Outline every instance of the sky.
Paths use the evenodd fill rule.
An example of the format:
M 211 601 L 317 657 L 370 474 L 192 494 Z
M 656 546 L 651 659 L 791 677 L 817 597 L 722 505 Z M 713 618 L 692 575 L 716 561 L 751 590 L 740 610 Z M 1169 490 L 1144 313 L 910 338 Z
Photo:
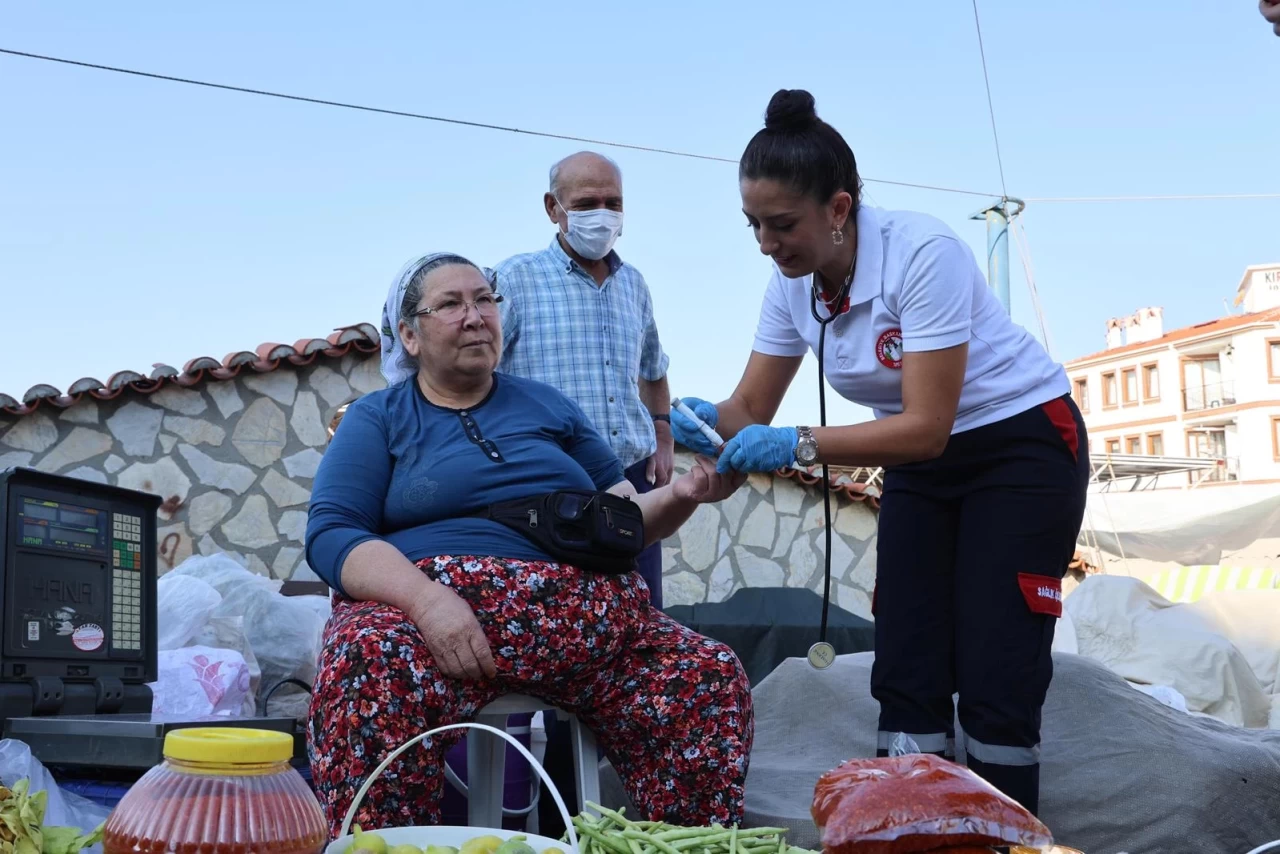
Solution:
M 336 327 L 377 320 L 391 278 L 406 260 L 428 251 L 455 250 L 485 264 L 546 246 L 554 234 L 541 209 L 549 165 L 584 144 L 274 100 L 0 56 L 0 329 L 0 390 L 17 397 L 40 381 L 64 388 L 77 379 L 254 348 L 262 342 L 325 336 Z M 984 258 L 985 226 L 969 217 L 1002 193 L 971 2 L 859 2 L 585 3 L 255 3 L 230 0 L 217 4 L 63 2 L 0 5 L 0 47 L 235 85 L 583 137 L 736 159 L 761 122 L 767 100 L 779 88 L 808 88 L 823 116 L 849 139 L 875 206 L 928 212 L 947 222 Z M 1250 0 L 1037 3 L 979 0 L 1008 195 L 1026 197 L 1280 192 L 1280 43 Z M 1103 348 L 1105 320 L 1148 306 L 1163 306 L 1166 329 L 1220 317 L 1247 264 L 1280 262 L 1280 199 L 1100 203 L 1029 202 L 1023 221 L 1053 357 L 1063 361 Z M 617 248 L 649 281 L 674 394 L 719 399 L 731 393 L 749 353 L 770 263 L 760 255 L 740 210 L 735 165 L 599 146 L 623 167 L 627 225 Z M 817 423 L 816 367 L 810 358 L 788 395 L 776 423 Z M 1040 335 L 1019 254 L 1011 244 L 1013 319 Z M 867 411 L 829 396 L 829 423 L 862 420 Z M 979 197 L 896 187 L 875 179 L 931 184 L 992 194 Z

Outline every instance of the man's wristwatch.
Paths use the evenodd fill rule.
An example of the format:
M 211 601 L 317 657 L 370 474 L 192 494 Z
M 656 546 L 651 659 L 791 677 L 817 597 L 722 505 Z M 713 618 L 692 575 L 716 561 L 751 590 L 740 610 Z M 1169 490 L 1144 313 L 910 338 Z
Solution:
M 802 426 L 797 428 L 798 440 L 795 449 L 795 459 L 801 466 L 812 466 L 817 462 L 818 454 L 818 445 L 810 427 Z
M 670 414 L 661 413 L 652 415 L 651 417 L 654 422 L 665 422 L 670 424 Z

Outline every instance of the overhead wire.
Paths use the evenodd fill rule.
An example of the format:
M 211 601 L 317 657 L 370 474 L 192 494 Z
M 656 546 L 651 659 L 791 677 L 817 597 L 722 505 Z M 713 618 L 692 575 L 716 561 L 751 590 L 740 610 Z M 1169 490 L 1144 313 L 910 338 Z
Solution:
M 1002 199 L 1009 199 L 1008 195 L 993 103 L 980 21 L 977 0 L 972 0 L 973 9 L 986 93 L 998 167 L 1001 181 Z
M 1140 195 L 1087 196 L 1071 197 L 1027 197 L 1023 201 L 1042 203 L 1083 203 L 1198 200 L 1280 199 L 1280 192 L 1269 192 L 1267 193 L 1218 193 L 1196 194 Z
M 572 135 L 510 127 L 501 125 L 357 104 L 199 80 L 94 63 L 4 48 L 0 48 L 0 55 L 29 59 L 107 72 L 219 90 L 372 113 L 545 138 L 577 142 L 713 162 L 736 163 L 732 158 Z M 1054 197 L 1024 197 L 1024 202 L 1061 203 L 1118 202 L 1237 199 L 1280 199 L 1280 192 L 1268 193 L 1231 193 Z M 979 197 L 993 197 L 996 193 L 922 183 L 863 177 L 864 182 L 936 192 Z M 997 156 L 999 160 L 999 146 L 997 137 Z
M 1024 270 L 1024 275 L 1045 348 L 1052 359 L 1053 353 L 1053 347 L 1038 290 L 1021 216 L 1013 219 L 1011 230 Z
M 502 125 L 358 104 L 175 76 L 21 51 L 0 47 L 0 54 L 106 72 L 257 96 L 371 113 L 551 139 L 569 141 L 705 161 L 738 164 L 738 159 L 658 147 L 599 139 L 568 134 L 526 129 Z M 864 182 L 931 191 L 989 198 L 993 193 L 913 182 L 863 177 Z

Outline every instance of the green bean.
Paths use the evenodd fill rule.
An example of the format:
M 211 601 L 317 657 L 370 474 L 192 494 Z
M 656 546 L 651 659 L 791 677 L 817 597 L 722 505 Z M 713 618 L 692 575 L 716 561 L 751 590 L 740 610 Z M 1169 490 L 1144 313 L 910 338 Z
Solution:
M 617 811 L 611 810 L 593 802 L 587 802 L 586 807 L 595 811 L 602 816 L 610 819 L 623 828 L 627 828 L 631 826 L 632 822 L 624 817 L 623 813 L 625 809 Z
M 677 850 L 664 841 L 645 835 L 642 831 L 628 829 L 622 832 L 623 838 L 632 839 L 643 840 L 648 842 L 658 849 L 663 854 L 680 854 Z
M 583 823 L 577 827 L 578 832 L 595 842 L 601 847 L 618 854 L 632 854 L 629 848 L 622 840 L 611 837 L 600 831 Z

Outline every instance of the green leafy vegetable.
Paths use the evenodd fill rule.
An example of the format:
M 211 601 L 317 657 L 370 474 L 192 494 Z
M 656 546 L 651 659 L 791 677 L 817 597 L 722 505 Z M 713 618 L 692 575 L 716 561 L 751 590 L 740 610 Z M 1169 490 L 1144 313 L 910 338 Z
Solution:
M 104 824 L 88 834 L 83 834 L 79 828 L 43 826 L 48 796 L 44 790 L 31 794 L 29 780 L 24 778 L 15 782 L 12 788 L 0 786 L 0 854 L 77 854 L 84 849 L 101 841 Z

